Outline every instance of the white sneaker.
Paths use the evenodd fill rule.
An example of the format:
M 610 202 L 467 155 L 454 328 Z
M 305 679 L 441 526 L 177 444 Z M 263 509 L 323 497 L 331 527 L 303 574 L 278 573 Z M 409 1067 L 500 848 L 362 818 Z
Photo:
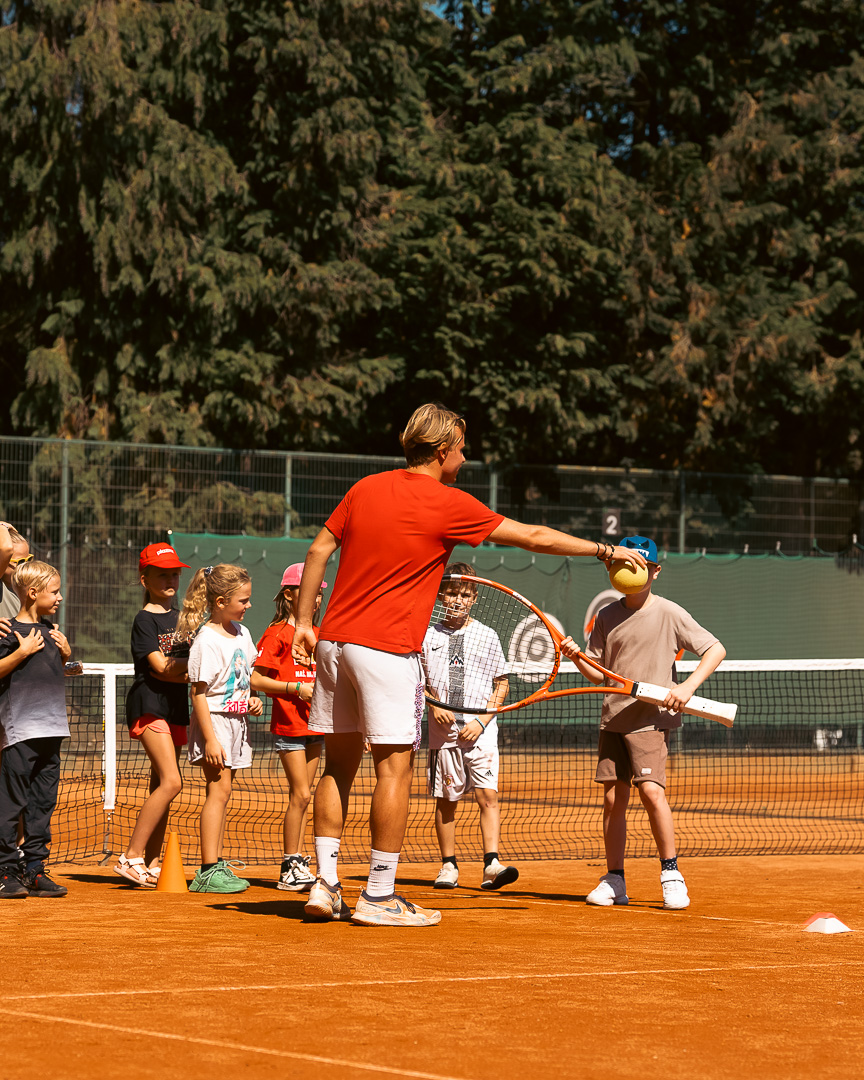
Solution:
M 518 868 L 503 865 L 499 860 L 495 859 L 489 865 L 485 867 L 480 887 L 485 890 L 495 890 L 518 880 L 519 874 Z
M 304 909 L 307 916 L 317 921 L 348 921 L 351 917 L 351 912 L 348 906 L 342 899 L 341 884 L 334 886 L 330 886 L 320 878 L 317 878 L 310 892 L 309 898 Z
M 280 870 L 280 877 L 277 883 L 277 889 L 288 891 L 307 891 L 311 889 L 316 879 L 309 869 L 309 858 L 295 855 L 283 860 Z
M 449 862 L 444 862 L 440 869 L 432 887 L 438 889 L 455 889 L 458 884 L 458 879 L 459 873 L 458 868 Z
M 680 872 L 676 870 L 663 870 L 660 877 L 664 900 L 664 909 L 673 910 L 681 910 L 687 908 L 691 902 L 684 879 Z
M 597 906 L 629 905 L 629 898 L 626 893 L 625 881 L 620 875 L 608 873 L 601 878 L 599 884 L 586 896 L 586 903 Z

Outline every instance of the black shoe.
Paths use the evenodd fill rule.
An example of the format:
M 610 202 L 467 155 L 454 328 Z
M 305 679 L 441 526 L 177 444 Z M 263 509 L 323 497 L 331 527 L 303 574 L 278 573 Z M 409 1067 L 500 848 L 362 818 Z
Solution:
M 0 899 L 25 898 L 30 895 L 28 889 L 23 885 L 20 877 L 18 871 L 5 866 L 0 873 Z
M 30 896 L 43 897 L 60 897 L 66 895 L 68 891 L 67 887 L 60 885 L 51 879 L 47 870 L 43 868 L 35 868 L 24 872 L 23 877 L 23 887 Z

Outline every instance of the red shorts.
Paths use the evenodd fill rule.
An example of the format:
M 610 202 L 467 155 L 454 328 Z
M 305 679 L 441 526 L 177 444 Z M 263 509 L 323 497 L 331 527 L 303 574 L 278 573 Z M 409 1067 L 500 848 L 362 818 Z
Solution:
M 163 718 L 157 717 L 151 714 L 145 714 L 136 720 L 130 730 L 130 736 L 134 739 L 139 739 L 145 728 L 155 732 L 170 734 L 174 746 L 178 747 L 187 745 L 188 739 L 188 726 L 170 724 Z

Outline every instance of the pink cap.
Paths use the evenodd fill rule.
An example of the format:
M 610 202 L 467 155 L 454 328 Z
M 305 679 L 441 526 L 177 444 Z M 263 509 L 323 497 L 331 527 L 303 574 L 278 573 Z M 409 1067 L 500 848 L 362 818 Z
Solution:
M 301 581 L 303 570 L 305 564 L 301 562 L 290 565 L 284 572 L 282 579 L 280 589 L 289 586 L 299 586 Z M 322 581 L 321 588 L 328 588 L 328 582 Z

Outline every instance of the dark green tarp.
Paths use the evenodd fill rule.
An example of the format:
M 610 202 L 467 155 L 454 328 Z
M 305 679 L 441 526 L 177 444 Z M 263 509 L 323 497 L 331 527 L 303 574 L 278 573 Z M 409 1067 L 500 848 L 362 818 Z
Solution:
M 722 640 L 730 660 L 859 657 L 864 641 L 864 576 L 831 558 L 788 558 L 777 556 L 710 556 L 666 555 L 656 591 L 683 606 Z M 452 559 L 473 563 L 478 573 L 516 589 L 554 617 L 579 641 L 584 641 L 586 622 L 600 606 L 618 596 L 610 587 L 604 568 L 594 559 L 565 559 L 531 554 L 515 549 L 486 546 L 475 549 L 459 546 Z M 253 605 L 245 620 L 256 642 L 270 619 L 284 568 L 292 562 L 303 562 L 309 540 L 174 533 L 169 538 L 182 558 L 194 568 L 219 562 L 234 562 L 249 568 L 253 581 Z M 328 566 L 326 578 L 332 587 L 338 565 L 338 551 Z

